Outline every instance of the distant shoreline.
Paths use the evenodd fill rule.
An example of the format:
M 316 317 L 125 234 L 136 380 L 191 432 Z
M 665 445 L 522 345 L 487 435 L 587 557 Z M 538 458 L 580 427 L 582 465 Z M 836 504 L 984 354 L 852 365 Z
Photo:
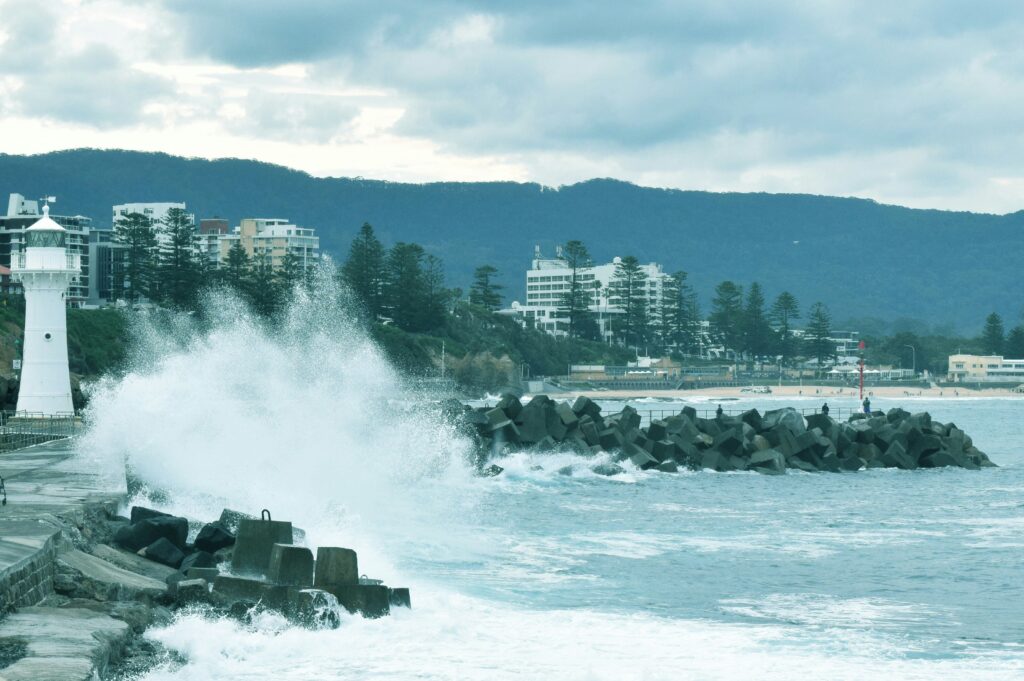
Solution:
M 808 397 L 859 398 L 857 388 L 807 384 L 803 386 L 770 386 L 772 394 L 743 392 L 741 387 L 721 387 L 690 390 L 614 390 L 598 391 L 592 390 L 570 391 L 564 395 L 574 397 L 583 395 L 596 399 L 632 399 L 657 397 L 679 399 L 698 397 L 725 398 L 745 398 L 754 399 L 776 397 Z M 999 397 L 1024 398 L 1024 394 L 1004 388 L 979 389 L 963 387 L 953 388 L 906 388 L 894 386 L 865 386 L 865 394 L 871 397 L 890 398 L 921 397 L 944 399 Z

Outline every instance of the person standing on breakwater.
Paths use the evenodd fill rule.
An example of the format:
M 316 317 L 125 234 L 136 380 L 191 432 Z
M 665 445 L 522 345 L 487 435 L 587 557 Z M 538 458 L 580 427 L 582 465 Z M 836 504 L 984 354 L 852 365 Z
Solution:
M 869 398 L 865 397 L 863 404 L 864 413 L 869 414 L 871 413 L 870 406 L 870 402 Z
M 824 403 L 821 409 L 821 413 L 826 416 L 828 416 L 830 410 L 828 404 L 826 403 L 828 402 Z
M 717 420 L 721 420 L 723 416 L 723 409 L 720 403 L 717 407 L 716 412 L 716 418 Z

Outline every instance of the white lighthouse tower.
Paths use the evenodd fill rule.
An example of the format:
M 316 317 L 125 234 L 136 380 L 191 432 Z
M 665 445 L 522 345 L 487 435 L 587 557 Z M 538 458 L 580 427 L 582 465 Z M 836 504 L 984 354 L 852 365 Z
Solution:
M 71 279 L 80 272 L 80 255 L 66 252 L 66 230 L 49 217 L 49 205 L 43 205 L 43 217 L 25 230 L 25 249 L 12 257 L 12 277 L 23 285 L 26 308 L 23 356 L 17 411 L 44 415 L 73 414 L 73 409 L 68 361 L 65 296 Z

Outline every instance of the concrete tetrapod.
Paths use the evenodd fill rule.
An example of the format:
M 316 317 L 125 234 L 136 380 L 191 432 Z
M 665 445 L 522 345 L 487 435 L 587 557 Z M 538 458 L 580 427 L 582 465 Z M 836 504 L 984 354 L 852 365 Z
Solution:
M 293 544 L 292 522 L 270 520 L 268 515 L 268 519 L 260 520 L 241 518 L 239 522 L 232 558 L 232 568 L 234 572 L 266 575 L 270 567 L 271 555 L 274 544 Z

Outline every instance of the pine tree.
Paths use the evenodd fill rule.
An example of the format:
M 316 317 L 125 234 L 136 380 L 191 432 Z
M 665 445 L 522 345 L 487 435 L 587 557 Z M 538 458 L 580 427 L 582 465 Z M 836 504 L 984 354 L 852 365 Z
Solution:
M 1024 359 L 1024 327 L 1019 325 L 1010 330 L 1005 342 L 1003 350 L 1007 358 L 1018 359 Z
M 737 352 L 742 349 L 743 333 L 743 288 L 728 280 L 720 283 L 715 289 L 715 296 L 712 301 L 712 310 L 709 318 L 714 334 L 727 350 Z
M 994 312 L 987 316 L 981 340 L 983 351 L 990 355 L 1001 355 L 1003 351 L 1004 339 L 1004 327 L 1002 319 L 997 313 Z
M 561 304 L 557 311 L 558 317 L 563 320 L 566 331 L 570 338 L 584 337 L 593 332 L 593 317 L 590 307 L 594 302 L 594 276 L 586 271 L 592 267 L 592 261 L 586 246 L 579 240 L 570 240 L 563 247 L 563 256 L 567 267 L 571 272 L 567 290 L 562 297 Z
M 783 364 L 788 365 L 796 353 L 796 344 L 791 332 L 790 321 L 800 318 L 799 305 L 797 299 L 789 291 L 784 291 L 777 297 L 772 306 L 770 316 L 773 322 L 778 325 L 777 340 L 776 348 Z
M 270 319 L 279 311 L 282 299 L 279 277 L 273 268 L 270 256 L 266 254 L 261 254 L 253 259 L 249 270 L 248 283 L 248 297 L 254 311 L 259 315 Z
M 248 297 L 251 283 L 251 263 L 248 255 L 241 243 L 240 239 L 235 239 L 229 249 L 224 262 L 218 271 L 218 279 L 244 297 Z
M 648 337 L 648 303 L 647 285 L 648 277 L 635 256 L 625 256 L 617 263 L 610 286 L 611 303 L 622 311 L 617 320 L 616 334 L 622 342 L 635 347 L 645 342 Z
M 505 287 L 491 281 L 498 271 L 495 267 L 488 265 L 478 266 L 474 272 L 474 282 L 470 289 L 469 299 L 470 303 L 484 307 L 492 311 L 500 308 L 502 297 L 499 291 Z
M 437 257 L 427 255 L 419 244 L 399 242 L 394 245 L 388 253 L 385 265 L 384 311 L 398 327 L 408 331 L 420 332 L 440 327 L 444 324 L 445 315 L 451 292 L 444 288 L 444 277 L 442 263 Z
M 381 243 L 376 237 L 372 226 L 368 223 L 364 223 L 351 245 L 348 258 L 342 268 L 342 275 L 355 294 L 365 306 L 368 313 L 374 318 L 380 314 L 384 305 L 385 251 Z
M 194 309 L 199 289 L 202 284 L 205 268 L 205 263 L 199 247 L 199 239 L 192 217 L 182 208 L 171 208 L 160 222 L 158 229 L 161 236 L 157 262 L 158 283 L 154 288 L 159 300 L 178 309 Z
M 744 350 L 754 358 L 765 356 L 771 352 L 772 336 L 765 307 L 765 300 L 759 283 L 753 281 L 747 292 L 747 298 L 743 316 L 744 336 Z
M 304 266 L 301 258 L 293 252 L 289 251 L 282 257 L 281 266 L 275 273 L 278 287 L 284 296 L 290 295 L 296 286 L 301 284 L 308 286 L 312 283 L 313 268 Z
M 818 370 L 823 368 L 825 361 L 835 358 L 835 344 L 830 340 L 831 332 L 831 316 L 827 308 L 821 302 L 817 302 L 811 307 L 808 327 L 806 331 L 805 339 L 807 354 L 814 357 L 817 361 Z
M 134 304 L 142 298 L 150 296 L 153 287 L 157 252 L 157 238 L 152 219 L 140 213 L 131 213 L 119 218 L 115 223 L 113 233 L 113 241 L 122 247 L 117 255 L 121 258 L 120 266 L 114 269 L 114 289 L 117 296 L 125 300 L 130 304 Z

